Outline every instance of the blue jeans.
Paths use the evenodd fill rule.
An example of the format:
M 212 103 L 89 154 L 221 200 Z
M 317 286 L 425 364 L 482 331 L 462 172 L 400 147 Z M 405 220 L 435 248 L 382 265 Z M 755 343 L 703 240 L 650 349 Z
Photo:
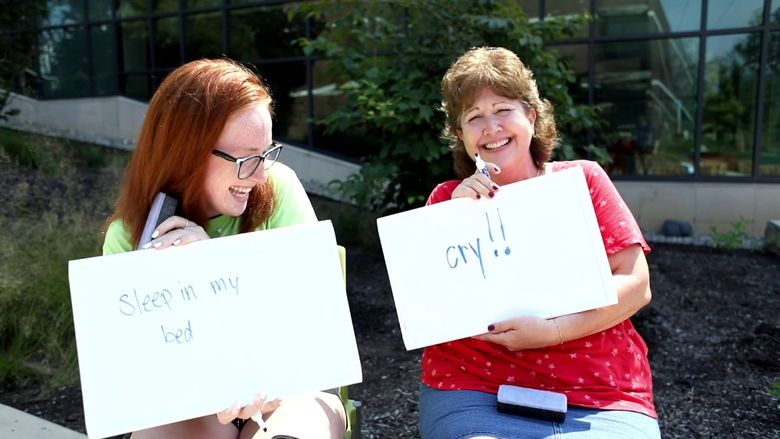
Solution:
M 419 418 L 419 428 L 422 439 L 457 439 L 484 436 L 505 439 L 523 438 L 610 439 L 660 439 L 660 432 L 657 420 L 646 415 L 634 412 L 609 410 L 595 410 L 569 406 L 564 424 L 501 413 L 496 410 L 497 401 L 495 394 L 469 390 L 453 391 L 440 391 L 421 384 L 420 389 Z

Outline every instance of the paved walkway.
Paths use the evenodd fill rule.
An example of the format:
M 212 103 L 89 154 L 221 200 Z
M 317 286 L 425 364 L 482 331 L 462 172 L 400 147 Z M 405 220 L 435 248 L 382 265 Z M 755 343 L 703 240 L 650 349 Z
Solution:
M 9 439 L 86 439 L 87 436 L 16 409 L 5 405 L 0 404 L 0 438 Z

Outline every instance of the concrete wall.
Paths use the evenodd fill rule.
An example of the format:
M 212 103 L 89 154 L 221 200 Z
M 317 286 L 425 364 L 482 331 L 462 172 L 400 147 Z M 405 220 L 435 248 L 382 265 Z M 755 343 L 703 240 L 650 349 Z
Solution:
M 716 226 L 721 233 L 732 229 L 732 224 L 742 216 L 751 220 L 749 229 L 754 236 L 762 236 L 768 220 L 780 219 L 780 184 L 681 183 L 675 182 L 630 182 L 622 181 L 615 184 L 645 231 L 658 231 L 664 219 L 673 219 L 692 223 L 696 234 L 708 234 L 710 226 Z M 24 130 L 60 136 L 128 149 L 132 149 L 148 104 L 123 97 L 110 97 L 63 100 L 39 101 L 15 94 L 7 108 L 20 108 L 21 114 L 1 124 Z M 282 154 L 282 161 L 295 169 L 307 190 L 311 193 L 332 198 L 326 185 L 333 180 L 346 178 L 359 170 L 359 166 L 313 151 L 288 145 Z
M 6 126 L 26 131 L 58 136 L 126 149 L 132 149 L 147 109 L 147 104 L 121 96 L 39 101 L 25 96 L 13 94 L 6 109 L 17 108 L 22 112 L 4 122 L 0 120 L 0 126 Z M 359 165 L 291 145 L 286 145 L 280 160 L 294 169 L 309 193 L 325 196 L 333 196 L 327 189 L 328 182 L 345 179 L 350 175 L 359 171 Z
M 644 230 L 658 231 L 666 218 L 693 223 L 695 234 L 708 234 L 711 226 L 715 226 L 722 233 L 733 229 L 732 223 L 738 221 L 741 215 L 751 221 L 747 229 L 753 236 L 763 236 L 766 225 L 769 220 L 780 219 L 780 184 L 754 184 L 654 182 L 633 182 L 621 181 L 616 183 L 617 188 Z
M 17 108 L 22 112 L 1 124 L 19 129 L 92 142 L 127 149 L 131 149 L 147 107 L 145 103 L 119 96 L 61 100 L 39 101 L 25 96 L 13 94 L 6 108 Z

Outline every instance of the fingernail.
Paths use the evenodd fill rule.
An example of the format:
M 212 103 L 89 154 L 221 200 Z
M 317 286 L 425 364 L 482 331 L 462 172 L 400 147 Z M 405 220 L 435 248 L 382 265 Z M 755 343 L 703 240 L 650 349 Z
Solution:
M 153 240 L 159 236 L 159 231 L 157 230 L 155 230 L 151 236 Z
M 497 185 L 493 185 L 492 188 L 497 191 L 499 188 Z
M 489 325 L 488 326 L 488 331 L 493 331 L 495 328 L 496 327 L 492 324 L 491 324 Z
M 488 193 L 488 196 L 491 198 L 493 198 L 495 194 L 492 190 L 491 192 Z
M 177 239 L 171 244 L 175 246 L 181 243 L 181 239 L 179 239 L 181 238 Z
M 142 246 L 142 249 L 149 249 L 151 247 L 152 243 L 150 242 L 147 243 Z
M 160 247 L 162 244 L 162 242 L 158 241 L 153 244 L 153 247 L 156 248 Z
M 476 198 L 479 199 L 481 198 L 481 195 L 480 194 L 476 194 Z

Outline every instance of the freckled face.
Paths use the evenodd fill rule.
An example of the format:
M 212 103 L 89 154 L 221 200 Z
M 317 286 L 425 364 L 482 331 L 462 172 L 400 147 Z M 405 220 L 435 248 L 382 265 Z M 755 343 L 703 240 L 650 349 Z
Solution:
M 207 215 L 211 217 L 219 215 L 240 216 L 246 208 L 250 193 L 256 185 L 261 185 L 267 181 L 267 175 L 262 164 L 257 169 L 249 178 L 239 180 L 236 164 L 214 155 L 209 155 L 204 186 L 206 194 L 208 210 Z M 242 158 L 262 154 L 272 143 L 272 127 L 271 116 L 266 104 L 257 104 L 237 112 L 229 118 L 214 148 L 237 158 Z
M 460 121 L 461 128 L 457 132 L 471 158 L 478 152 L 483 160 L 497 164 L 503 171 L 493 177 L 498 184 L 506 184 L 534 176 L 536 172 L 530 152 L 530 143 L 533 136 L 536 113 L 520 100 L 507 98 L 496 94 L 488 88 L 482 88 L 477 96 L 474 103 L 461 114 Z

